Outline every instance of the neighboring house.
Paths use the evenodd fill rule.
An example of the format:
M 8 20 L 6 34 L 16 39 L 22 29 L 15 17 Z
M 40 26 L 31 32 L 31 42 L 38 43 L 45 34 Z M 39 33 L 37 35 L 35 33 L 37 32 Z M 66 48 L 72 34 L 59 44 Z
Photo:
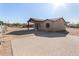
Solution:
M 61 17 L 59 18 L 47 19 L 45 20 L 41 19 L 31 18 L 29 19 L 28 24 L 29 26 L 29 22 L 35 23 L 34 24 L 34 26 L 36 30 L 49 31 L 64 31 L 66 26 L 66 24 L 65 20 Z

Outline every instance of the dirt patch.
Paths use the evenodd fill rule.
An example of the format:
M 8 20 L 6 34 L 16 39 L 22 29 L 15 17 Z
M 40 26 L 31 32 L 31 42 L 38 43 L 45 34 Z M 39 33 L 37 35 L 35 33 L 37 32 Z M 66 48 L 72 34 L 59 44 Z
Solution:
M 69 33 L 70 35 L 74 35 L 79 36 L 79 28 L 66 28 L 66 29 Z
M 11 45 L 11 41 L 3 41 L 0 46 L 0 56 L 12 56 L 12 52 Z
M 79 38 L 71 36 L 69 35 L 72 35 L 79 36 L 79 29 L 77 28 L 67 28 L 67 30 L 69 33 L 68 34 L 60 33 L 62 34 L 58 33 L 54 33 L 50 32 L 52 33 L 44 32 L 46 33 L 41 32 L 43 33 L 38 32 L 34 31 L 36 32 L 30 32 L 30 34 L 28 30 L 27 32 L 27 28 L 8 28 L 7 34 L 8 32 L 9 34 L 4 35 L 4 40 L 6 40 L 5 45 L 4 43 L 0 49 L 0 55 L 4 55 L 2 56 L 8 55 L 12 55 L 14 51 L 12 53 L 12 49 L 10 40 L 15 43 L 13 43 L 13 44 L 15 51 L 16 54 L 18 55 L 18 53 L 23 54 L 26 55 L 25 52 L 26 50 L 26 54 L 28 51 L 28 54 L 32 52 L 33 53 L 35 53 L 34 51 L 37 51 L 38 55 L 42 54 L 47 55 L 45 54 L 49 55 L 47 54 L 52 55 L 54 54 L 52 53 L 56 53 L 57 52 L 59 56 L 61 52 L 61 56 L 63 52 L 64 54 L 62 55 L 69 55 L 67 54 L 73 55 L 71 54 L 78 55 L 79 55 L 78 53 L 79 49 L 78 46 L 79 48 L 79 41 L 78 40 Z M 20 47 L 18 48 L 16 50 L 16 47 Z M 22 51 L 23 52 L 20 51 L 21 49 Z M 44 52 L 45 53 L 42 52 L 43 50 Z M 40 52 L 39 50 L 40 48 Z M 18 52 L 17 54 L 16 52 Z M 51 54 L 49 54 L 50 52 Z M 54 48 L 51 48 L 52 47 Z M 33 49 L 34 47 L 34 50 Z

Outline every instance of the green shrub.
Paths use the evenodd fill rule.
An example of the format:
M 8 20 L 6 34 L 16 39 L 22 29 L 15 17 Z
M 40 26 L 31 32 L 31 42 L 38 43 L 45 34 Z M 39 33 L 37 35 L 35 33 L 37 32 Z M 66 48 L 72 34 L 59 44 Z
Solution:
M 0 26 L 2 24 L 3 25 L 4 24 L 3 21 L 0 21 Z

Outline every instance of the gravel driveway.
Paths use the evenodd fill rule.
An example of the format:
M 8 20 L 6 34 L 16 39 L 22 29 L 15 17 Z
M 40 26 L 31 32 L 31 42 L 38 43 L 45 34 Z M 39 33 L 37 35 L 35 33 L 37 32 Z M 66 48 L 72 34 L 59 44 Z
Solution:
M 74 55 L 75 56 L 79 55 L 79 37 L 77 36 L 73 36 L 68 34 L 68 35 L 61 37 L 47 37 L 37 36 L 33 34 L 29 34 L 29 36 L 25 37 L 24 36 L 22 40 L 22 38 L 18 40 L 19 39 L 11 40 L 13 52 L 13 55 L 18 56 L 70 56 Z M 54 33 L 54 35 L 58 35 L 56 34 Z M 61 33 L 60 35 L 62 35 Z

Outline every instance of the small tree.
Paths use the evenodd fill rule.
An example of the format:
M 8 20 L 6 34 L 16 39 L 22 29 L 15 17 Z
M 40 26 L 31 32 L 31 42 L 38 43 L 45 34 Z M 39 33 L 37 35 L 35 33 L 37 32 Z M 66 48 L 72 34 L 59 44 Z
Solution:
M 3 25 L 4 24 L 3 21 L 0 21 L 0 26 L 2 24 Z
M 79 21 L 76 25 L 77 28 L 79 28 Z

